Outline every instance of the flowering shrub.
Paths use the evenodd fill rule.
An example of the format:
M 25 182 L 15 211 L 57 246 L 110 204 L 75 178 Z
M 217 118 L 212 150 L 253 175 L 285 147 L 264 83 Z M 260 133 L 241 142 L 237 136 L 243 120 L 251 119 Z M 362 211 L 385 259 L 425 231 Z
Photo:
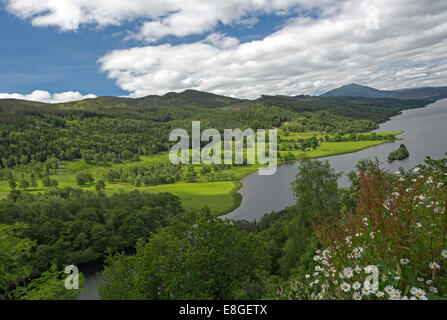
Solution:
M 323 248 L 314 255 L 315 269 L 312 274 L 306 274 L 304 279 L 291 279 L 287 286 L 278 291 L 278 296 L 294 299 L 371 299 L 414 300 L 437 299 L 447 296 L 446 266 L 447 260 L 447 245 L 446 241 L 447 223 L 446 207 L 447 203 L 447 175 L 446 160 L 435 161 L 427 159 L 426 164 L 408 172 L 399 171 L 389 179 L 389 174 L 382 171 L 373 175 L 361 172 L 359 178 L 359 200 L 355 211 L 332 220 L 322 218 L 320 222 L 315 228 L 316 236 Z

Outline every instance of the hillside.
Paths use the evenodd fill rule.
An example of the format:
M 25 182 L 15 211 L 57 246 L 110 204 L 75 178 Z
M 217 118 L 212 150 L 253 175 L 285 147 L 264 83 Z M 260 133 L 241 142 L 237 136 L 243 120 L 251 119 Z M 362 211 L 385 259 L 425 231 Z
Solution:
M 98 97 L 94 99 L 88 99 L 83 101 L 89 101 L 89 103 L 101 105 L 110 105 L 112 106 L 123 105 L 139 107 L 154 106 L 187 106 L 211 108 L 223 107 L 244 102 L 247 101 L 239 99 L 218 95 L 211 93 L 193 90 L 188 89 L 180 93 L 172 92 L 167 93 L 161 96 L 157 95 L 150 95 L 139 98 L 134 98 L 114 97 L 108 96 Z M 73 104 L 78 105 L 79 101 Z
M 304 113 L 311 113 L 327 111 L 337 116 L 359 119 L 371 120 L 377 123 L 381 123 L 398 114 L 403 110 L 422 107 L 434 101 L 435 100 L 417 100 L 383 99 L 376 99 L 361 97 L 345 97 L 319 96 L 321 97 L 300 95 L 298 96 L 263 96 L 255 102 L 270 106 L 275 106 L 295 112 Z
M 440 99 L 447 98 L 447 87 L 427 87 L 396 90 L 394 91 L 380 90 L 373 88 L 356 84 L 349 84 L 322 94 L 321 97 L 357 97 L 374 98 L 405 99 L 432 99 L 436 100 Z

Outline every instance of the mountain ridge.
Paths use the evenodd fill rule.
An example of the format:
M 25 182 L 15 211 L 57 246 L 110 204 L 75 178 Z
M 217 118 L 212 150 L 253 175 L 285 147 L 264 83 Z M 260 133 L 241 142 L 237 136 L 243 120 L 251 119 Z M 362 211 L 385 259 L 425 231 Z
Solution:
M 379 99 L 387 98 L 392 99 L 412 100 L 421 99 L 435 99 L 435 100 L 447 98 L 447 87 L 429 87 L 411 88 L 407 88 L 396 90 L 381 90 L 370 87 L 352 83 L 329 91 L 319 96 L 322 97 L 361 97 Z

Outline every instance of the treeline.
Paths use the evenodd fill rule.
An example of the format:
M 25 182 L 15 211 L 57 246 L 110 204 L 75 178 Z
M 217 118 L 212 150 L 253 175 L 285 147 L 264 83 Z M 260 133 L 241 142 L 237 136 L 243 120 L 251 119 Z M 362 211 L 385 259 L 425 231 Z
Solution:
M 146 186 L 166 184 L 173 183 L 182 179 L 183 175 L 182 167 L 177 165 L 173 165 L 169 163 L 164 163 L 144 166 L 142 165 L 135 165 L 127 167 L 127 168 L 111 169 L 104 173 L 104 179 L 108 182 L 126 182 L 139 187 L 143 185 Z
M 396 139 L 396 136 L 393 134 L 380 134 L 373 132 L 372 133 L 366 134 L 365 133 L 359 134 L 355 133 L 348 135 L 343 136 L 343 135 L 338 134 L 334 136 L 332 136 L 326 135 L 324 140 L 327 142 L 339 142 L 360 141 L 392 141 Z
M 128 193 L 117 193 L 111 196 L 66 187 L 61 189 L 50 189 L 42 194 L 34 195 L 13 190 L 7 200 L 0 200 L 0 224 L 12 225 L 16 223 L 23 223 L 28 226 L 23 235 L 38 244 L 31 256 L 31 264 L 37 273 L 46 270 L 53 264 L 61 265 L 86 263 L 103 258 L 105 253 L 130 249 L 135 246 L 139 238 L 148 239 L 150 234 L 162 227 L 167 226 L 172 218 L 183 211 L 179 198 L 170 194 L 152 194 L 135 191 Z
M 48 107 L 39 105 L 31 112 L 22 109 L 0 108 L 0 118 L 7 114 L 9 119 L 17 117 L 17 121 L 0 122 L 0 164 L 2 168 L 11 168 L 35 162 L 46 162 L 50 159 L 67 160 L 84 159 L 87 163 L 100 164 L 107 162 L 119 163 L 125 160 L 138 160 L 141 155 L 151 155 L 168 150 L 174 144 L 168 141 L 169 135 L 173 129 L 182 128 L 191 132 L 191 120 L 200 120 L 202 129 L 215 128 L 222 131 L 227 128 L 269 128 L 277 126 L 293 117 L 290 112 L 277 108 L 267 108 L 261 105 L 254 105 L 237 111 L 194 107 L 179 108 L 175 107 L 108 107 L 94 105 L 89 112 L 69 109 L 59 109 L 52 105 Z M 0 100 L 0 105 L 6 103 Z
M 197 106 L 189 100 L 197 96 L 195 92 L 186 93 L 189 104 L 182 106 L 158 106 L 144 105 L 144 99 L 135 104 L 132 99 L 89 99 L 78 102 L 54 105 L 16 100 L 0 100 L 0 164 L 2 168 L 11 168 L 33 162 L 45 162 L 52 157 L 61 160 L 83 159 L 89 163 L 100 164 L 106 162 L 118 163 L 124 160 L 138 160 L 141 155 L 150 155 L 169 150 L 173 143 L 168 141 L 169 134 L 173 129 L 182 128 L 191 131 L 191 121 L 200 119 L 202 129 L 215 128 L 222 132 L 223 129 L 240 128 L 264 129 L 281 126 L 284 122 L 291 122 L 285 127 L 295 132 L 316 131 L 342 135 L 373 130 L 377 128 L 377 123 L 382 122 L 404 109 L 423 106 L 432 101 L 353 98 L 341 97 L 264 97 L 252 102 L 246 102 L 244 106 L 232 108 L 209 108 Z M 213 104 L 223 100 L 219 97 L 212 97 Z M 176 96 L 176 103 L 184 100 Z M 227 99 L 223 105 L 230 103 L 232 99 Z M 167 102 L 172 100 L 168 97 Z
M 384 122 L 388 120 L 393 116 L 398 115 L 402 110 L 422 107 L 434 101 L 432 100 L 409 100 L 387 99 L 376 99 L 357 97 L 325 97 L 303 96 L 294 97 L 274 96 L 264 96 L 257 101 L 269 106 L 275 106 L 299 113 L 313 113 L 324 110 L 329 112 L 334 115 L 351 119 L 366 120 L 370 120 L 376 123 Z

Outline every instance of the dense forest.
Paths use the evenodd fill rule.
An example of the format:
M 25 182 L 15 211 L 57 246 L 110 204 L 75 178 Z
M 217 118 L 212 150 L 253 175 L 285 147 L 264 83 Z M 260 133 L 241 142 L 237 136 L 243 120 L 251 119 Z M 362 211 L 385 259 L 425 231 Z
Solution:
M 338 176 L 326 162 L 304 160 L 292 186 L 297 201 L 295 205 L 281 212 L 267 214 L 258 222 L 222 220 L 211 215 L 206 207 L 200 211 L 183 211 L 178 200 L 167 194 L 151 195 L 135 192 L 107 197 L 100 194 L 88 194 L 75 190 L 65 190 L 33 199 L 26 196 L 5 200 L 1 207 L 1 234 L 0 287 L 1 297 L 8 299 L 74 299 L 73 292 L 64 289 L 58 266 L 100 257 L 107 263 L 101 276 L 98 291 L 102 299 L 371 299 L 415 300 L 438 299 L 447 295 L 446 258 L 447 159 L 433 160 L 428 158 L 425 164 L 406 172 L 388 173 L 381 169 L 379 163 L 367 160 L 360 162 L 357 167 L 359 173 L 350 172 L 351 186 L 345 190 L 337 187 Z M 364 279 L 371 273 L 370 264 L 378 266 L 381 276 L 377 288 L 362 287 Z
M 89 162 L 95 159 L 113 162 L 119 162 L 123 160 L 136 159 L 141 155 L 150 155 L 169 150 L 172 143 L 168 142 L 169 133 L 175 128 L 183 128 L 191 132 L 191 120 L 200 120 L 202 129 L 215 128 L 221 131 L 227 128 L 242 128 L 262 129 L 282 126 L 285 122 L 300 119 L 294 126 L 296 131 L 318 130 L 333 134 L 342 134 L 367 131 L 377 128 L 378 124 L 405 109 L 425 106 L 431 101 L 413 100 L 408 101 L 385 99 L 349 98 L 331 97 L 297 97 L 293 98 L 275 97 L 263 97 L 247 104 L 235 99 L 195 92 L 192 100 L 190 90 L 182 94 L 167 94 L 167 97 L 133 99 L 105 97 L 55 105 L 14 100 L 0 100 L 0 164 L 2 168 L 9 168 L 34 162 L 45 162 L 52 157 L 62 160 L 84 159 Z M 149 99 L 148 105 L 143 103 Z
M 66 265 L 99 262 L 105 265 L 98 290 L 102 299 L 223 299 L 352 298 L 353 290 L 347 296 L 334 281 L 342 282 L 346 277 L 336 278 L 347 268 L 362 266 L 368 261 L 386 262 L 387 272 L 400 272 L 401 280 L 389 285 L 408 297 L 411 286 L 424 291 L 423 296 L 446 296 L 445 270 L 441 268 L 447 251 L 439 243 L 445 243 L 445 232 L 433 232 L 430 237 L 407 238 L 415 235 L 407 230 L 418 222 L 424 230 L 435 228 L 445 231 L 445 205 L 446 161 L 429 161 L 417 172 L 401 172 L 401 176 L 384 172 L 373 162 L 358 163 L 359 174 L 351 173 L 352 187 L 342 190 L 337 187 L 338 176 L 327 163 L 303 160 L 293 188 L 297 204 L 283 211 L 266 215 L 258 222 L 221 220 L 206 207 L 201 210 L 185 209 L 178 197 L 168 193 L 121 192 L 105 194 L 105 183 L 129 183 L 134 187 L 167 184 L 181 181 L 194 182 L 198 172 L 191 166 L 184 170 L 168 163 L 138 164 L 139 157 L 167 151 L 173 143 L 168 141 L 170 131 L 177 128 L 191 129 L 191 120 L 201 120 L 201 128 L 281 128 L 286 132 L 320 131 L 327 142 L 393 140 L 395 135 L 382 136 L 368 132 L 404 109 L 421 107 L 432 101 L 326 97 L 263 97 L 254 101 L 238 100 L 190 90 L 184 93 L 135 99 L 104 97 L 63 104 L 50 104 L 0 99 L 0 180 L 9 180 L 9 195 L 0 201 L 0 299 L 75 299 L 77 294 L 63 288 L 63 269 Z M 95 166 L 135 161 L 125 167 L 110 167 L 97 182 L 89 173 L 77 173 L 72 187 L 60 186 L 52 175 L 56 175 L 61 162 L 80 159 Z M 352 249 L 368 245 L 371 249 L 356 262 L 341 255 L 327 257 L 340 238 L 353 237 L 352 233 L 364 235 Z M 201 167 L 200 172 L 208 181 L 223 179 L 225 166 Z M 296 142 L 301 148 L 314 147 L 322 141 L 313 136 Z M 403 257 L 417 264 L 405 274 L 396 266 Z M 39 178 L 47 189 L 33 193 L 25 191 L 36 187 Z M 382 216 L 392 213 L 400 219 L 388 225 Z M 389 243 L 393 253 L 381 255 L 383 243 Z M 414 285 L 419 277 L 430 280 L 430 285 Z M 88 191 L 78 187 L 94 183 L 97 191 Z M 331 281 L 320 279 L 322 269 L 331 275 Z M 391 236 L 396 233 L 410 235 L 402 239 Z M 421 219 L 416 221 L 410 213 L 417 211 Z M 301 289 L 313 277 L 311 288 Z M 294 144 L 283 137 L 279 144 Z M 421 204 L 431 201 L 426 211 Z M 337 229 L 347 221 L 350 225 Z M 23 177 L 16 181 L 18 171 Z M 327 287 L 315 286 L 325 282 Z M 373 232 L 375 237 L 366 238 Z

